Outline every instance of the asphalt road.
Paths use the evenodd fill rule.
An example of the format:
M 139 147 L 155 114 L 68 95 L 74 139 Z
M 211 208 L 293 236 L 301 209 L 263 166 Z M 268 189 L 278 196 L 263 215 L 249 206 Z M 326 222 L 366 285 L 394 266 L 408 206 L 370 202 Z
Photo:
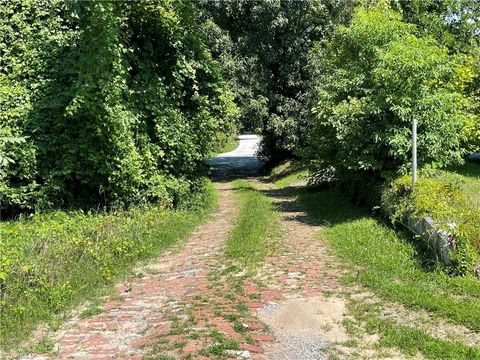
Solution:
M 261 160 L 257 156 L 257 152 L 259 148 L 261 137 L 254 135 L 238 135 L 239 145 L 234 151 L 220 154 L 208 162 L 214 170 L 213 175 L 214 178 L 223 178 L 232 175 L 242 175 L 246 176 L 255 175 L 261 168 L 263 164 Z

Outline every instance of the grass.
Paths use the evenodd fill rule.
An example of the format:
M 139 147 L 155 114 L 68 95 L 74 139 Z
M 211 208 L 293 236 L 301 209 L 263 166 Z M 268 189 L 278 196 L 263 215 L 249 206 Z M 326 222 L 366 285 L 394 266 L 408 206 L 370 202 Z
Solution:
M 469 195 L 473 198 L 477 200 L 477 205 L 480 209 L 480 163 L 476 162 L 468 162 L 464 164 L 447 169 L 447 172 L 454 173 L 458 175 L 463 179 L 464 183 L 463 190 Z
M 88 307 L 80 313 L 80 318 L 83 319 L 84 319 L 98 315 L 102 313 L 102 310 L 99 305 L 100 305 L 99 302 L 94 302 Z
M 381 218 L 373 214 L 367 209 L 350 203 L 344 196 L 334 189 L 318 190 L 303 188 L 297 189 L 287 188 L 282 190 L 298 198 L 317 225 L 322 226 L 321 236 L 349 271 L 343 278 L 346 288 L 359 284 L 373 292 L 384 303 L 401 304 L 411 311 L 426 311 L 434 323 L 439 320 L 464 326 L 475 332 L 480 331 L 480 282 L 470 277 L 450 277 L 426 257 L 424 251 L 410 234 L 393 228 Z M 480 359 L 480 350 L 463 344 L 460 339 L 452 341 L 437 338 L 417 327 L 384 318 L 371 304 L 364 303 L 363 308 L 352 311 L 356 321 L 369 332 L 378 334 L 380 339 L 377 345 L 381 347 L 395 347 L 408 355 L 422 354 L 427 359 Z M 280 183 L 284 186 L 294 180 L 285 175 Z M 471 167 L 468 173 L 472 181 L 477 181 Z
M 255 189 L 247 182 L 243 180 L 235 180 L 233 184 L 239 195 L 241 207 L 237 221 L 228 238 L 226 244 L 226 254 L 248 267 L 254 266 L 260 262 L 273 250 L 274 244 L 274 240 L 278 232 L 277 228 L 278 222 L 277 215 L 271 200 Z
M 151 205 L 141 208 L 133 208 L 127 211 L 104 213 L 63 212 L 59 211 L 47 214 L 39 214 L 27 219 L 0 223 L 0 348 L 8 350 L 24 339 L 39 323 L 48 322 L 52 325 L 57 323 L 64 312 L 86 300 L 94 300 L 110 286 L 118 277 L 128 275 L 134 264 L 140 260 L 154 256 L 185 238 L 204 217 L 214 202 L 214 189 L 210 185 L 204 193 L 195 197 L 197 206 L 191 209 L 174 211 Z M 82 316 L 87 317 L 98 313 L 99 309 L 94 305 L 83 312 Z
M 41 354 L 52 354 L 55 348 L 53 340 L 47 337 L 44 337 L 35 345 L 34 350 L 35 352 Z
M 238 342 L 234 340 L 226 339 L 222 333 L 218 331 L 212 331 L 210 336 L 215 342 L 215 344 L 208 347 L 208 348 L 200 350 L 200 355 L 207 356 L 213 356 L 216 358 L 223 359 L 223 358 L 227 359 L 226 350 L 238 350 L 239 346 Z
M 277 166 L 273 169 L 270 174 L 270 180 L 278 187 L 285 187 L 293 184 L 299 181 L 308 177 L 308 172 L 303 165 L 292 160 L 288 160 Z
M 299 181 L 306 178 L 308 175 L 308 171 L 306 170 L 300 170 L 294 172 L 283 178 L 281 178 L 275 181 L 274 184 L 279 187 L 285 187 L 298 182 Z
M 234 150 L 238 147 L 239 143 L 239 140 L 235 137 L 237 136 L 231 136 L 223 140 L 223 142 L 219 148 L 212 152 L 211 157 L 214 157 L 220 154 L 230 152 Z
M 360 207 L 351 204 L 340 194 L 333 190 L 299 195 L 300 199 L 317 221 L 325 226 L 322 236 L 333 248 L 338 256 L 350 269 L 355 269 L 345 280 L 351 283 L 358 282 L 373 291 L 385 300 L 401 303 L 410 309 L 427 311 L 434 317 L 465 326 L 475 331 L 480 331 L 480 283 L 472 278 L 450 277 L 442 271 L 426 267 L 421 251 L 417 248 L 409 235 L 395 230 Z M 407 353 L 411 351 L 412 345 L 407 344 L 416 339 L 419 351 L 428 358 L 442 358 L 437 356 L 442 351 L 453 351 L 461 345 L 439 340 L 412 328 L 392 324 L 372 318 L 368 318 L 377 333 L 381 333 L 385 346 L 393 343 Z M 466 354 L 470 354 L 470 349 L 464 349 Z M 419 345 L 426 341 L 425 347 Z M 467 358 L 459 355 L 458 359 Z
M 402 350 L 402 352 L 410 356 L 414 356 L 420 353 L 426 358 L 443 360 L 450 359 L 454 360 L 459 359 L 480 359 L 480 349 L 468 346 L 458 341 L 448 341 L 436 338 L 419 329 L 401 325 L 393 321 L 382 318 L 375 314 L 368 305 L 363 304 L 360 313 L 356 313 L 357 319 L 363 321 L 367 332 L 371 334 L 380 334 L 379 346 L 389 348 L 397 348 Z
M 326 226 L 321 235 L 332 245 L 340 259 L 358 272 L 348 280 L 358 281 L 386 299 L 400 302 L 413 309 L 423 309 L 434 315 L 465 326 L 476 331 L 480 330 L 480 282 L 472 278 L 464 277 L 450 277 L 439 269 L 431 268 L 424 258 L 421 249 L 417 248 L 411 236 L 405 233 L 391 228 L 380 219 L 373 216 L 363 209 L 350 203 L 340 194 L 332 189 L 320 192 L 304 194 L 299 197 L 314 218 Z

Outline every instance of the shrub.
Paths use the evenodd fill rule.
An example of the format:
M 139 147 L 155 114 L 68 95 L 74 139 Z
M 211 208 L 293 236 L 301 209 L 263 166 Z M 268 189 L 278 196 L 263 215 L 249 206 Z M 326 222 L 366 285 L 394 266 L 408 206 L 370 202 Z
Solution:
M 216 145 L 218 134 L 234 131 L 237 112 L 232 95 L 226 87 L 220 66 L 211 56 L 201 35 L 201 25 L 196 18 L 196 5 L 190 2 L 170 1 L 140 3 L 109 1 L 96 2 L 73 1 L 11 0 L 0 6 L 0 120 L 2 131 L 7 128 L 13 137 L 26 137 L 26 142 L 20 146 L 15 143 L 3 144 L 2 149 L 14 160 L 4 166 L 0 188 L 4 213 L 14 214 L 20 211 L 60 207 L 125 206 L 141 202 L 159 202 L 174 206 L 184 196 L 195 189 L 198 178 L 204 174 L 204 160 Z
M 465 55 L 451 55 L 433 39 L 417 37 L 415 26 L 402 22 L 400 15 L 383 5 L 357 10 L 350 26 L 339 26 L 328 45 L 324 67 L 325 71 L 318 94 L 319 101 L 314 110 L 317 115 L 317 120 L 310 151 L 316 174 L 319 170 L 334 168 L 336 178 L 347 188 L 354 189 L 353 193 L 365 197 L 370 191 L 371 186 L 365 187 L 366 183 L 374 185 L 406 173 L 411 165 L 411 124 L 414 117 L 418 122 L 418 149 L 419 163 L 435 167 L 461 162 L 463 156 L 470 147 L 471 140 L 466 129 L 476 123 L 476 119 L 472 114 L 472 101 L 462 92 L 473 78 L 472 59 Z
M 451 270 L 455 273 L 465 275 L 472 275 L 480 256 L 480 224 L 478 220 L 480 216 L 480 209 L 474 199 L 465 190 L 465 182 L 461 176 L 440 171 L 424 172 L 416 184 L 412 187 L 411 177 L 407 176 L 402 177 L 395 181 L 383 191 L 382 202 L 383 208 L 393 223 L 405 222 L 407 216 L 419 221 L 426 217 L 431 217 L 439 228 L 450 233 L 454 242 L 451 254 L 453 262 Z

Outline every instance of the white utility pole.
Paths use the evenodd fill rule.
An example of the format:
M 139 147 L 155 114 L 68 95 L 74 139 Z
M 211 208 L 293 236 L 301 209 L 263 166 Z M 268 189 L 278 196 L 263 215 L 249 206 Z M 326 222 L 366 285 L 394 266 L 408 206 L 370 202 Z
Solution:
M 412 125 L 412 183 L 415 184 L 417 180 L 417 120 L 413 118 Z

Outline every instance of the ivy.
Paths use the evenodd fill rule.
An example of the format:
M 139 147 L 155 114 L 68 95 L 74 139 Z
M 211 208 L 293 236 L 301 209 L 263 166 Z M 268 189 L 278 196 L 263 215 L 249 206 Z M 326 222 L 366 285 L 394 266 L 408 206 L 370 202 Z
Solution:
M 205 172 L 204 160 L 225 136 L 224 132 L 235 133 L 238 111 L 224 80 L 222 68 L 211 56 L 202 36 L 202 25 L 196 16 L 197 6 L 191 2 L 177 1 L 147 2 L 143 3 L 108 1 L 97 2 L 72 1 L 13 0 L 1 5 L 0 17 L 0 121 L 5 138 L 0 144 L 3 167 L 0 185 L 4 214 L 60 207 L 124 207 L 135 203 L 160 202 L 168 206 L 176 206 L 198 187 L 199 179 Z M 23 139 L 23 144 L 11 139 Z

